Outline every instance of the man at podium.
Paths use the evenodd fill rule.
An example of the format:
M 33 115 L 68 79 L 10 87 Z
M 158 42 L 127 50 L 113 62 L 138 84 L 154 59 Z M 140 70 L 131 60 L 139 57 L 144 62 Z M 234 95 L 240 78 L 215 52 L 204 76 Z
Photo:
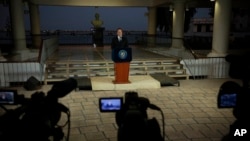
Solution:
M 128 47 L 128 42 L 127 38 L 123 36 L 123 29 L 121 28 L 117 28 L 116 33 L 118 35 L 112 38 L 111 49 L 117 48 L 121 48 Z
M 129 68 L 130 62 L 132 59 L 132 55 L 131 48 L 129 48 L 127 38 L 123 36 L 123 32 L 122 28 L 117 28 L 117 36 L 113 37 L 111 45 L 112 53 L 112 59 L 114 62 L 114 71 L 115 79 L 113 82 L 113 83 L 118 84 L 123 84 L 130 83 L 129 79 L 128 81 L 129 75 Z

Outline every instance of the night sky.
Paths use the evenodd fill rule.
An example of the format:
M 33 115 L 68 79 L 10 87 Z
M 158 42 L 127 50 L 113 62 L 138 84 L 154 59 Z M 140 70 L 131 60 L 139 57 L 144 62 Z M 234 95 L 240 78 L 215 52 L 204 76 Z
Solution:
M 105 27 L 107 31 L 108 30 L 113 30 L 119 27 L 130 30 L 146 30 L 147 28 L 147 17 L 143 15 L 147 12 L 147 8 L 132 8 L 114 7 L 116 8 L 108 7 L 110 8 L 98 7 L 100 8 L 96 9 L 93 7 L 42 7 L 40 8 L 41 22 L 41 26 L 44 30 L 46 28 L 50 29 L 54 29 L 58 28 L 60 29 L 65 28 L 63 29 L 82 30 L 88 30 L 92 27 L 91 20 L 95 20 L 94 19 L 95 12 L 98 12 L 100 15 L 100 19 L 104 21 L 103 27 Z
M 73 7 L 67 6 L 69 7 L 63 6 L 40 6 L 39 8 L 40 12 L 40 16 L 41 30 L 57 30 L 55 29 L 64 30 L 90 30 L 92 26 L 91 22 L 94 18 L 95 12 L 98 12 L 100 15 L 100 19 L 104 21 L 103 27 L 105 27 L 105 30 L 113 30 L 117 28 L 117 27 L 121 27 L 127 30 L 146 31 L 147 29 L 147 16 L 144 15 L 147 11 L 147 8 L 141 7 L 101 7 L 97 8 L 93 7 Z M 0 5 L 0 29 L 3 28 L 9 15 L 8 8 Z M 208 17 L 208 10 L 203 8 L 199 8 L 197 14 L 194 16 L 197 18 L 201 18 Z M 29 14 L 25 14 L 25 27 L 28 31 L 30 28 Z M 26 9 L 28 8 L 23 8 Z

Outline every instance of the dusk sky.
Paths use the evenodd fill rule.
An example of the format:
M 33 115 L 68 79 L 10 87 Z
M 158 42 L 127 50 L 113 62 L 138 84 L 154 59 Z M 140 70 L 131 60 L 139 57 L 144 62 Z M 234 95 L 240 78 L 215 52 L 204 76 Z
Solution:
M 147 8 L 141 7 L 100 7 L 96 9 L 95 7 L 82 7 L 48 6 L 40 6 L 39 8 L 40 12 L 40 16 L 41 30 L 54 30 L 58 29 L 63 30 L 89 30 L 92 26 L 91 22 L 94 18 L 95 12 L 98 12 L 100 15 L 100 19 L 104 22 L 103 26 L 107 30 L 113 30 L 117 28 L 117 27 L 121 27 L 127 30 L 147 31 L 147 18 L 144 14 L 147 12 Z M 4 26 L 8 17 L 8 7 L 4 7 L 0 4 L 0 28 L 1 30 Z M 200 8 L 195 16 L 197 18 L 201 18 L 208 17 L 208 9 Z M 25 14 L 25 27 L 28 31 L 30 28 L 29 14 Z

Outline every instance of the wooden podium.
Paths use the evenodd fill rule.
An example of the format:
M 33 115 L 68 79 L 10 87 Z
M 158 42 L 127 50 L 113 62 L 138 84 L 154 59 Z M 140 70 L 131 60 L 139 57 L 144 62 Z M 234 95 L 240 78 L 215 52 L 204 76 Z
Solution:
M 130 83 L 129 78 L 130 61 L 132 60 L 132 49 L 130 48 L 116 48 L 112 50 L 112 59 L 114 62 L 114 70 L 115 80 L 112 82 L 115 84 L 123 84 Z

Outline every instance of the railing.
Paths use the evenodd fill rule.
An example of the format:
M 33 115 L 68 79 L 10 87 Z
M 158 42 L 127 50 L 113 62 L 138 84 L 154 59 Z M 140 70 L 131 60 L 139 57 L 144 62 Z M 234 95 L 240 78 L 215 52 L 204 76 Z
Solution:
M 207 53 L 211 50 L 212 44 L 211 37 L 203 37 L 197 38 L 199 37 L 190 38 L 192 37 L 186 37 L 184 41 L 184 45 L 186 48 L 186 52 L 184 56 L 182 56 L 182 62 L 181 62 L 187 69 L 187 73 L 194 79 L 215 78 L 229 78 L 229 64 L 225 59 L 225 57 L 207 57 Z
M 187 59 L 182 59 L 182 62 L 181 62 L 187 70 L 187 72 L 190 76 L 191 78 L 196 79 L 215 78 L 229 78 L 229 63 L 227 62 L 226 61 L 224 57 L 220 57 L 212 58 L 208 57 L 208 58 Z
M 150 44 L 150 39 L 153 38 L 154 40 L 153 44 L 162 45 L 166 45 L 170 43 L 171 43 L 171 38 L 170 38 L 166 35 L 155 35 L 153 36 L 147 35 L 147 33 L 143 31 L 129 31 L 131 32 L 126 32 L 124 33 L 127 38 L 128 38 L 129 44 L 134 45 L 146 45 Z M 57 34 L 59 39 L 59 44 L 62 45 L 76 45 L 74 44 L 81 45 L 93 45 L 92 34 L 91 32 L 79 32 L 73 33 L 75 32 L 70 33 L 66 33 L 65 32 Z M 110 45 L 112 41 L 112 38 L 117 34 L 113 31 L 106 31 L 108 32 L 104 32 L 103 39 L 103 44 L 106 45 Z
M 158 49 L 156 48 L 147 49 L 149 50 L 159 54 L 179 58 L 180 62 L 184 67 L 185 68 L 187 73 L 190 77 L 191 78 L 195 79 L 216 78 L 229 78 L 228 74 L 229 66 L 228 62 L 226 62 L 224 57 L 220 57 L 214 58 L 207 57 L 207 55 L 211 50 L 211 46 L 208 44 L 211 44 L 210 37 L 200 37 L 203 39 L 196 39 L 194 40 L 199 40 L 203 43 L 202 45 L 200 41 L 199 44 L 193 47 L 192 45 L 195 44 L 193 41 L 191 46 L 187 40 L 185 39 L 188 39 L 188 41 L 193 40 L 189 37 L 184 37 L 184 39 L 180 38 L 168 38 L 168 40 L 174 39 L 177 40 L 182 40 L 184 43 L 185 50 L 171 49 L 167 48 L 171 46 L 164 46 Z M 198 45 L 200 45 L 200 48 L 198 48 Z M 157 47 L 160 45 L 156 45 Z M 210 46 L 210 48 L 207 47 Z
M 37 62 L 13 62 L 9 63 L 5 62 L 4 63 L 0 63 L 0 87 L 18 86 L 21 85 L 28 80 L 29 77 L 33 76 L 38 80 L 40 81 L 43 80 L 43 65 Z
M 23 85 L 31 76 L 35 77 L 38 81 L 42 82 L 44 81 L 45 63 L 46 59 L 55 51 L 58 46 L 58 42 L 57 37 L 56 37 L 48 39 L 44 40 L 43 41 L 42 48 L 37 53 L 37 57 L 38 58 L 33 61 L 14 61 L 0 62 L 0 87 L 4 87 L 17 86 Z
M 41 34 L 35 36 L 41 36 L 42 39 L 50 38 L 52 36 L 57 36 L 58 38 L 58 44 L 61 45 L 91 45 L 93 44 L 92 33 L 91 31 L 64 31 L 62 32 L 52 32 L 54 33 L 48 32 L 44 32 Z M 124 35 L 128 38 L 129 44 L 134 45 L 148 45 L 151 38 L 155 39 L 155 40 L 154 44 L 161 45 L 166 45 L 170 43 L 171 43 L 171 38 L 168 37 L 168 35 L 161 33 L 153 36 L 149 35 L 144 31 L 126 31 L 125 30 Z M 7 34 L 6 32 L 0 32 L 0 44 L 3 45 L 13 45 L 13 40 L 11 36 L 11 34 Z M 116 31 L 104 31 L 103 40 L 103 44 L 106 45 L 110 45 L 113 37 L 116 35 Z M 32 49 L 32 37 L 31 33 L 27 32 L 26 33 L 26 40 L 27 46 L 31 47 Z

